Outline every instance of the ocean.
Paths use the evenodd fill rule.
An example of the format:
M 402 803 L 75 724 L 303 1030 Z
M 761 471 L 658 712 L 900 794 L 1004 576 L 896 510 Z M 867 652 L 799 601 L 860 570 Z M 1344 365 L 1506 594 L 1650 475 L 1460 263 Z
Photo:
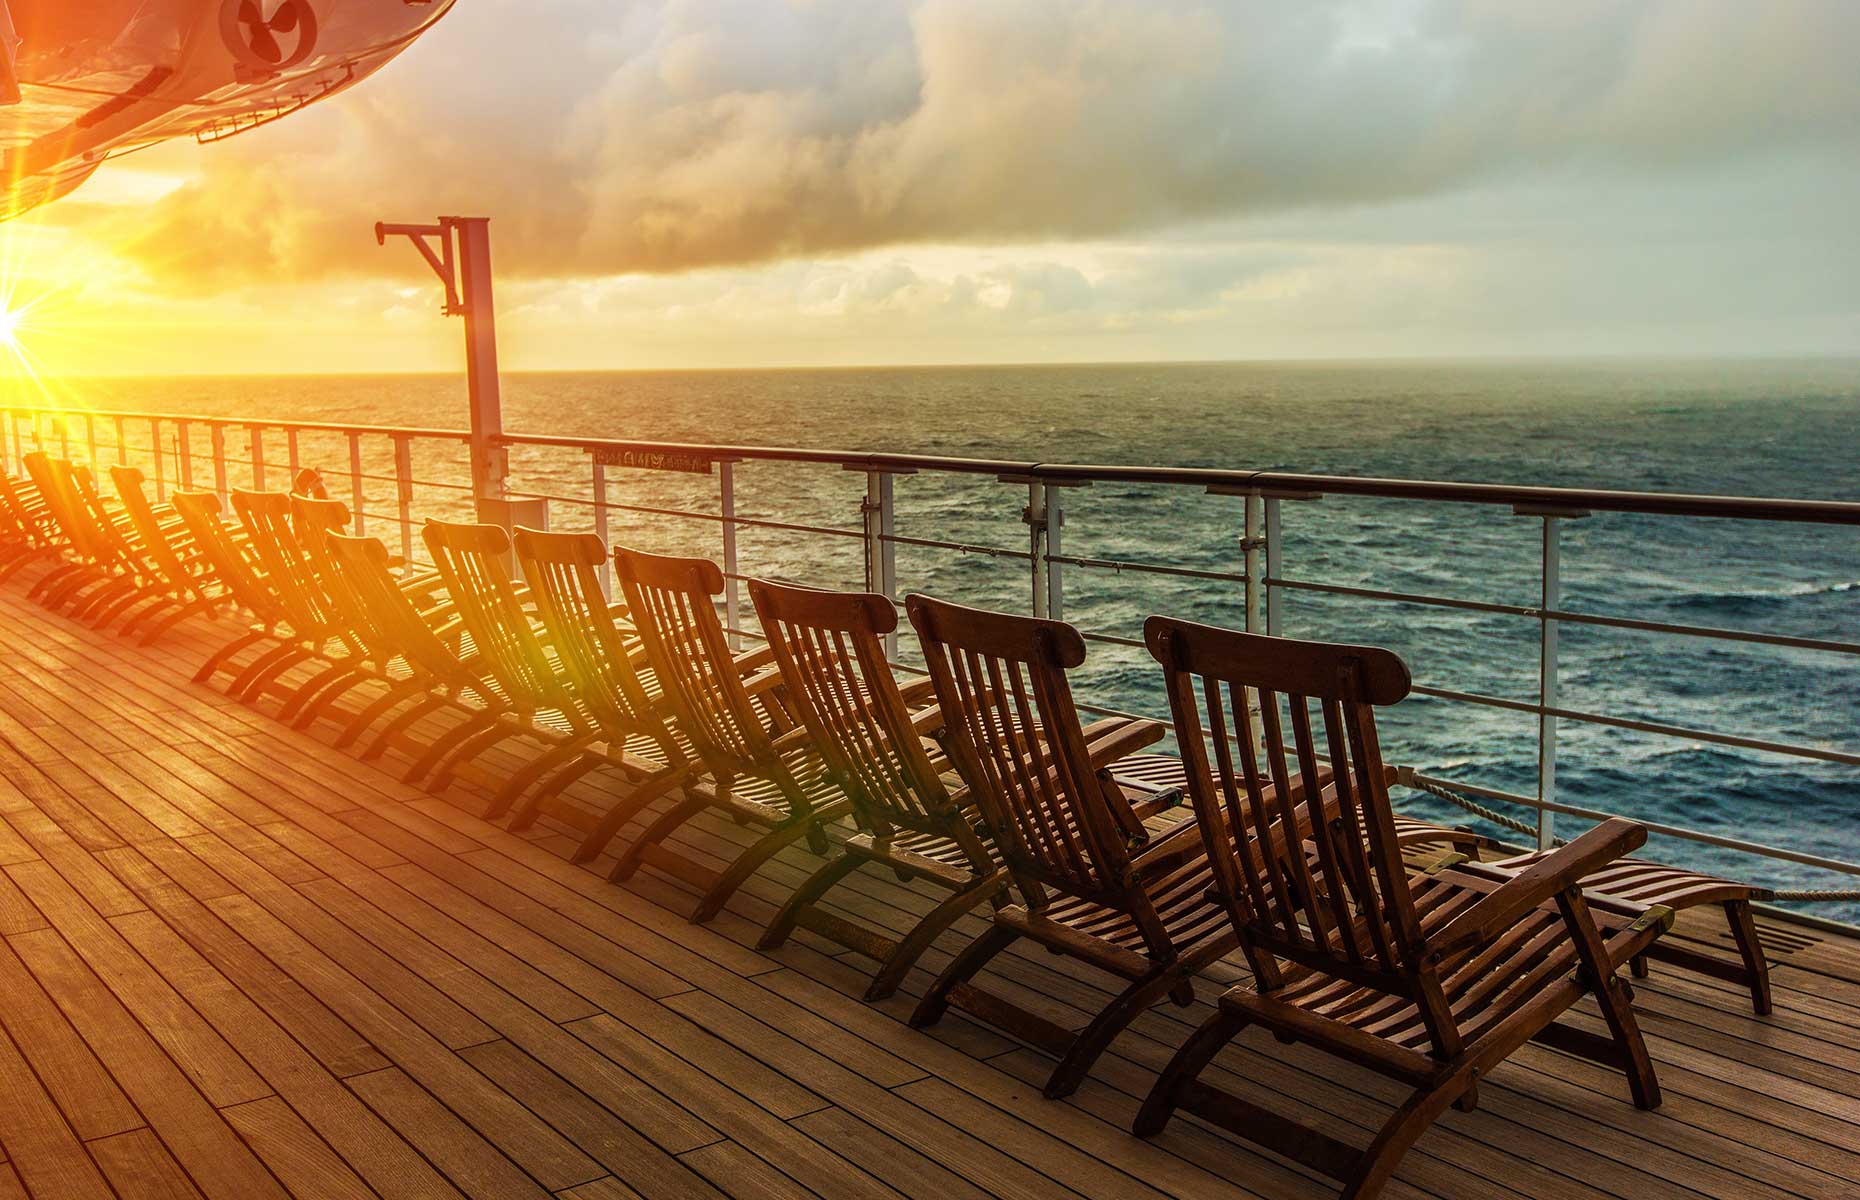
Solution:
M 507 431 L 1075 462 L 1270 468 L 1316 473 L 1860 500 L 1860 360 L 1726 362 L 1189 364 L 509 375 L 504 384 Z M 1586 612 L 1835 640 L 1860 641 L 1860 529 L 1601 514 L 1565 523 L 1564 607 Z M 1860 753 L 1860 656 L 1569 624 L 1561 633 L 1562 702 L 1575 710 Z M 1559 740 L 1559 797 L 1566 803 L 1860 861 L 1860 768 L 1568 721 Z M 1294 579 L 1525 605 L 1538 603 L 1539 522 L 1506 509 L 1332 498 L 1284 505 L 1285 573 Z M 1286 634 L 1387 645 L 1406 657 L 1419 683 L 1530 702 L 1535 699 L 1538 626 L 1525 618 L 1294 591 L 1285 595 Z M 465 424 L 464 383 L 452 375 L 88 380 L 70 389 L 98 408 L 448 427 Z M 1066 493 L 1066 554 L 1221 572 L 1240 570 L 1241 500 L 1176 489 L 1103 484 Z M 1383 735 L 1389 759 L 1474 784 L 1532 793 L 1536 756 L 1534 716 L 1415 696 L 1387 715 Z M 1239 625 L 1243 592 L 1232 582 L 1066 566 L 1065 617 L 1090 632 L 1133 638 L 1152 611 Z M 924 473 L 897 481 L 899 534 L 1024 550 L 1024 486 Z M 864 476 L 836 469 L 748 463 L 736 467 L 738 516 L 857 531 Z M 1025 610 L 1030 586 L 1024 561 L 908 545 L 898 548 L 899 589 Z M 859 586 L 862 557 L 858 540 L 752 526 L 740 533 L 743 570 L 824 586 Z M 1162 715 L 1156 670 L 1142 649 L 1095 642 L 1077 688 L 1096 704 Z M 1646 853 L 1780 888 L 1835 887 L 1850 878 L 1658 836 Z M 715 478 L 610 469 L 609 500 L 643 508 L 718 509 Z M 616 510 L 611 537 L 643 548 L 718 555 L 718 523 Z M 590 467 L 581 453 L 513 451 L 513 488 L 585 501 Z M 383 442 L 366 458 L 368 527 L 398 549 L 390 453 Z M 338 439 L 304 435 L 299 453 L 348 499 L 347 448 Z M 415 445 L 415 477 L 440 483 L 462 477 L 458 452 Z M 415 514 L 460 512 L 458 492 L 424 484 L 415 489 Z M 1399 802 L 1424 816 L 1479 823 L 1429 797 L 1402 792 Z M 559 499 L 551 507 L 555 528 L 592 528 L 590 509 Z M 1860 904 L 1820 904 L 1815 913 L 1860 921 Z M 264 448 L 276 487 L 285 451 L 275 434 Z M 235 430 L 228 456 L 246 461 L 250 444 Z M 1562 817 L 1557 831 L 1572 836 L 1584 823 Z

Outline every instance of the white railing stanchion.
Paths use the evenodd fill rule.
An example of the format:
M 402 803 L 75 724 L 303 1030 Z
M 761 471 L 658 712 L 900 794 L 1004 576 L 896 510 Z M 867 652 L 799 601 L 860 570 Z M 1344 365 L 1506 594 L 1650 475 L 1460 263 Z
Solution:
M 157 498 L 165 501 L 167 497 L 167 486 L 160 419 L 151 419 L 150 424 L 152 454 Z M 179 487 L 183 490 L 191 490 L 191 476 L 188 465 L 188 426 L 186 422 L 177 422 L 176 476 Z
M 1243 556 L 1245 580 L 1244 607 L 1244 627 L 1247 632 L 1264 632 L 1265 619 L 1263 601 L 1265 589 L 1263 584 L 1264 512 L 1265 500 L 1256 489 L 1246 493 L 1244 500 L 1244 524 L 1241 545 Z
M 215 483 L 215 490 L 224 506 L 228 501 L 227 461 L 225 451 L 224 425 L 214 421 L 210 426 L 211 446 Z
M 1036 478 L 1016 480 L 1010 477 L 1003 477 L 1006 482 L 1025 482 L 1028 489 L 1028 503 L 1021 514 L 1028 531 L 1029 561 L 1031 593 L 1031 611 L 1034 616 L 1043 618 L 1048 616 L 1049 595 L 1047 574 L 1049 567 L 1046 554 L 1047 513 L 1046 508 L 1048 493 L 1042 481 Z
M 597 574 L 603 592 L 611 601 L 612 593 L 612 562 L 609 547 L 609 520 L 606 466 L 597 455 L 592 455 L 591 486 L 594 503 L 594 530 L 603 547 Z
M 94 414 L 86 413 L 84 417 L 88 460 L 88 465 L 94 478 L 98 473 L 99 459 Z
M 61 415 L 52 417 L 58 436 L 60 451 L 60 458 L 68 462 L 70 458 L 69 422 L 67 417 Z
M 257 425 L 249 426 L 250 442 L 251 476 L 253 491 L 265 491 L 265 470 L 262 427 Z
M 302 468 L 301 463 L 299 440 L 299 432 L 295 427 L 287 429 L 287 456 L 291 485 L 295 487 L 296 479 Z
M 359 432 L 349 432 L 347 436 L 349 455 L 349 470 L 351 482 L 351 508 L 354 536 L 365 536 L 365 498 L 360 437 Z
M 412 515 L 413 491 L 411 457 L 411 440 L 406 434 L 394 434 L 393 439 L 397 504 L 401 538 L 401 559 L 410 564 L 413 560 L 413 520 Z
M 866 589 L 882 595 L 895 604 L 897 600 L 896 587 L 895 500 L 895 475 L 889 471 L 869 470 L 867 474 L 867 492 L 862 508 L 865 543 Z M 883 644 L 888 659 L 897 657 L 898 635 L 895 629 L 884 637 Z
M 743 643 L 740 630 L 740 591 L 734 480 L 734 459 L 718 459 L 723 565 L 725 580 L 725 619 L 730 646 L 733 651 L 741 651 Z
M 114 428 L 116 447 L 116 459 L 118 465 L 128 465 L 126 434 L 126 425 L 125 418 L 117 415 L 114 419 Z M 154 448 L 159 453 L 159 443 Z
M 1051 619 L 1064 620 L 1063 562 L 1058 560 L 1063 553 L 1062 545 L 1065 517 L 1060 484 L 1043 483 L 1045 516 L 1046 602 L 1046 612 Z
M 1282 498 L 1266 494 L 1263 498 L 1264 530 L 1265 577 L 1262 581 L 1264 592 L 1265 624 L 1264 633 L 1279 637 L 1283 632 L 1283 597 L 1281 591 L 1275 588 L 1274 581 L 1283 577 L 1283 541 L 1281 532 Z
M 1561 522 L 1587 516 L 1588 512 L 1515 505 L 1515 513 L 1541 519 L 1540 568 L 1541 581 L 1538 703 L 1541 710 L 1538 715 L 1538 757 L 1537 778 L 1538 820 L 1536 837 L 1540 850 L 1555 845 L 1554 812 L 1550 806 L 1557 804 L 1557 760 L 1558 718 L 1550 711 L 1559 707 L 1559 623 L 1552 614 L 1559 610 L 1561 601 Z

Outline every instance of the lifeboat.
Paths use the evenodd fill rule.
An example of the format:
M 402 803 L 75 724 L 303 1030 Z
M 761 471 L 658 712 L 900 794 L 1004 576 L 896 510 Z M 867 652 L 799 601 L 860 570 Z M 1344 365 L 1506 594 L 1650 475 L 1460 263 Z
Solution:
M 190 136 L 203 143 L 222 140 L 289 115 L 358 82 L 386 64 L 443 16 L 455 0 L 83 0 L 0 0 L 0 147 L 6 157 L 0 179 L 0 221 L 16 216 L 74 190 L 109 158 L 168 139 Z

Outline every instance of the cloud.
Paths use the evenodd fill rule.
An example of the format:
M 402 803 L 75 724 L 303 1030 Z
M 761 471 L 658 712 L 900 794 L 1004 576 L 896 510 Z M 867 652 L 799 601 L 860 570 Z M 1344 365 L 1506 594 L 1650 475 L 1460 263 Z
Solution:
M 1539 4 L 1478 0 L 1153 0 L 658 0 L 469 0 L 389 69 L 342 99 L 197 155 L 199 177 L 149 204 L 118 213 L 113 235 L 156 281 L 193 291 L 390 269 L 368 234 L 373 221 L 465 210 L 494 218 L 500 275 L 543 278 L 674 272 L 930 242 L 984 244 L 1134 236 L 1229 219 L 1376 206 L 1550 172 L 1611 180 L 1724 170 L 1762 155 L 1852 156 L 1860 146 L 1860 77 L 1846 57 L 1860 41 L 1860 5 L 1847 0 L 1665 0 Z M 1056 277 L 1016 296 L 1053 306 L 1078 303 L 1077 282 Z

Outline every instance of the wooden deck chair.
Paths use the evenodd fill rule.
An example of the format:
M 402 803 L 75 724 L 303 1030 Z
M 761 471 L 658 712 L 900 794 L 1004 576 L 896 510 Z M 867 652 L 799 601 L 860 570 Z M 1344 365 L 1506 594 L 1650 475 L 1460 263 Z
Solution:
M 977 825 L 978 815 L 954 794 L 923 740 L 943 720 L 935 708 L 913 713 L 932 687 L 928 679 L 901 690 L 885 657 L 880 639 L 897 627 L 896 605 L 881 595 L 824 591 L 752 580 L 749 591 L 794 705 L 837 784 L 851 800 L 863 832 L 856 833 L 783 904 L 757 945 L 766 950 L 782 945 L 798 923 L 878 960 L 880 965 L 864 997 L 873 1002 L 892 996 L 925 949 L 956 920 L 986 901 L 998 901 L 1008 872 Z M 839 882 L 868 863 L 892 869 L 901 878 L 922 880 L 949 893 L 902 938 L 890 938 L 814 907 Z
M 107 546 L 100 544 L 71 480 L 68 465 L 42 451 L 32 451 L 21 459 L 52 523 L 67 549 L 66 563 L 40 576 L 28 591 L 27 596 L 54 610 L 78 611 L 97 598 L 116 595 L 124 588 L 120 572 Z
M 506 709 L 500 712 L 486 710 L 458 732 L 450 749 L 418 759 L 404 777 L 410 782 L 428 777 L 425 787 L 436 793 L 446 787 L 457 770 L 496 743 L 518 736 L 542 743 L 545 752 L 506 779 L 485 811 L 505 813 L 524 790 L 546 775 L 569 764 L 599 741 L 604 731 L 572 695 L 537 630 L 504 563 L 511 546 L 509 534 L 496 525 L 456 523 L 429 519 L 423 528 L 424 543 L 485 669 L 501 690 Z
M 49 559 L 56 561 L 63 552 L 60 542 L 47 527 L 49 516 L 33 485 L 0 471 L 0 582 L 9 579 L 31 564 Z
M 712 785 L 685 788 L 684 798 L 654 820 L 620 857 L 609 877 L 617 882 L 629 878 L 648 857 L 703 889 L 689 919 L 698 923 L 712 919 L 738 887 L 776 852 L 803 838 L 815 853 L 826 853 L 825 826 L 851 811 L 851 800 L 833 783 L 807 730 L 789 717 L 772 694 L 781 684 L 780 674 L 770 670 L 745 680 L 758 666 L 772 661 L 771 653 L 732 657 L 713 600 L 723 589 L 722 571 L 710 560 L 653 555 L 621 547 L 614 550 L 615 574 L 674 723 L 699 754 Z M 719 874 L 686 870 L 673 858 L 656 854 L 662 841 L 690 818 L 710 808 L 764 831 Z
M 1593 911 L 1580 881 L 1644 842 L 1644 828 L 1622 820 L 1606 821 L 1522 873 L 1491 872 L 1451 860 L 1427 874 L 1408 874 L 1400 857 L 1375 726 L 1375 709 L 1402 700 L 1411 685 L 1405 664 L 1387 650 L 1268 638 L 1153 616 L 1146 624 L 1146 644 L 1162 665 L 1199 825 L 1208 841 L 1217 881 L 1208 905 L 1231 922 L 1254 978 L 1231 989 L 1162 1073 L 1134 1123 L 1138 1135 L 1157 1134 L 1179 1106 L 1340 1182 L 1346 1199 L 1374 1196 L 1386 1184 L 1409 1147 L 1449 1105 L 1472 1108 L 1478 1080 L 1532 1039 L 1624 1070 L 1636 1105 L 1656 1108 L 1661 1095 L 1618 968 L 1648 947 L 1671 922 L 1671 910 L 1654 907 L 1631 918 Z M 1253 1024 L 1388 1076 L 1415 1089 L 1363 1150 L 1199 1081 L 1200 1071 L 1229 1040 Z M 1334 818 L 1312 824 L 1284 800 L 1291 769 L 1316 777 L 1319 752 L 1328 753 L 1338 796 Z M 1585 994 L 1599 1002 L 1610 1038 L 1556 1023 Z M 1244 698 L 1248 687 L 1260 694 L 1258 729 Z
M 1658 905 L 1682 912 L 1694 906 L 1717 905 L 1724 911 L 1736 959 L 1705 953 L 1671 937 L 1659 939 L 1631 963 L 1634 976 L 1645 977 L 1649 959 L 1736 984 L 1749 991 L 1756 1014 L 1765 1015 L 1773 1010 L 1766 953 L 1756 934 L 1750 904 L 1769 897 L 1769 892 L 1751 885 L 1638 858 L 1622 858 L 1582 881 L 1593 908 L 1632 915 Z M 1443 853 L 1459 853 L 1476 862 L 1498 843 L 1469 829 L 1447 827 L 1395 812 L 1392 820 L 1398 844 L 1410 853 L 1410 867 L 1431 865 Z M 1158 755 L 1136 755 L 1119 764 L 1116 777 L 1145 787 L 1186 789 L 1187 769 L 1180 758 Z M 1537 851 L 1486 863 L 1489 867 L 1516 872 L 1529 868 L 1554 851 Z M 1408 768 L 1385 767 L 1386 783 L 1393 785 L 1413 778 Z M 1328 782 L 1328 767 L 1321 765 L 1327 776 L 1325 804 L 1334 809 L 1337 788 Z
M 165 522 L 144 493 L 144 475 L 133 466 L 112 466 L 111 475 L 122 509 L 133 528 L 152 570 L 165 582 L 170 604 L 152 606 L 125 622 L 117 631 L 126 636 L 141 632 L 141 645 L 153 645 L 187 617 L 215 612 L 223 603 L 223 589 L 205 566 L 183 523 L 172 517 Z
M 288 719 L 333 665 L 361 654 L 331 610 L 330 602 L 293 522 L 292 496 L 285 492 L 232 489 L 232 505 L 246 534 L 246 549 L 258 567 L 256 572 L 274 597 L 289 634 L 282 647 L 251 662 L 227 690 L 247 702 L 255 702 L 289 671 L 307 662 L 322 663 L 306 681 L 286 691 L 279 716 Z M 318 528 L 317 537 L 328 531 Z
M 467 711 L 468 720 L 487 712 L 495 716 L 513 711 L 478 655 L 463 641 L 463 630 L 448 602 L 425 609 L 416 606 L 413 590 L 404 588 L 385 545 L 377 538 L 330 533 L 325 535 L 335 601 L 351 610 L 348 623 L 378 665 L 398 662 L 407 675 L 350 718 L 335 742 L 339 748 L 349 746 L 383 718 L 392 715 L 359 756 L 367 761 L 378 757 L 391 745 L 408 740 L 413 727 L 426 716 L 447 708 Z M 452 727 L 426 742 L 412 741 L 416 757 L 438 753 L 453 744 L 462 727 Z M 299 713 L 299 724 L 315 719 L 315 713 Z M 387 667 L 383 674 L 398 676 L 398 672 Z
M 110 558 L 123 582 L 110 598 L 101 597 L 77 615 L 99 629 L 121 618 L 127 618 L 119 632 L 127 632 L 146 618 L 166 614 L 187 606 L 191 598 L 191 585 L 184 572 L 179 577 L 169 573 L 170 562 L 163 555 L 170 547 L 159 517 L 150 512 L 153 543 L 146 537 L 119 497 L 115 506 L 106 501 L 88 469 L 67 466 L 64 471 L 89 534 Z
M 1234 933 L 1203 900 L 1214 879 L 1192 820 L 1154 837 L 1110 773 L 1117 760 L 1163 737 L 1165 728 L 1156 722 L 1123 722 L 1092 738 L 1081 726 L 1066 674 L 1085 660 L 1085 641 L 1063 622 L 988 612 L 912 595 L 906 609 L 920 638 L 945 723 L 944 740 L 1026 902 L 997 909 L 991 927 L 954 958 L 920 1002 L 910 1021 L 920 1027 L 936 1022 L 952 1002 L 1060 1057 L 1043 1090 L 1050 1098 L 1071 1094 L 1118 1032 L 1166 994 L 1182 1006 L 1193 1002 L 1193 975 L 1234 947 Z M 968 982 L 990 960 L 1023 936 L 1124 980 L 1124 988 L 1077 1034 L 980 991 Z
M 1724 913 L 1737 959 L 1730 959 L 1691 948 L 1674 938 L 1662 938 L 1631 962 L 1632 973 L 1639 978 L 1648 975 L 1648 959 L 1736 984 L 1749 992 L 1755 1014 L 1768 1015 L 1773 1009 L 1768 963 L 1751 914 L 1751 902 L 1769 898 L 1770 892 L 1750 884 L 1678 868 L 1640 858 L 1619 858 L 1581 881 L 1593 907 L 1601 911 L 1631 913 L 1658 905 L 1680 912 L 1696 906 L 1717 905 Z M 1491 866 L 1513 873 L 1528 871 L 1558 852 L 1542 850 L 1498 861 Z
M 596 573 L 608 553 L 598 536 L 517 529 L 514 538 L 516 554 L 559 673 L 580 706 L 603 733 L 605 744 L 597 754 L 593 747 L 541 779 L 509 816 L 509 828 L 525 829 L 551 800 L 586 772 L 604 763 L 619 767 L 631 785 L 587 831 L 572 860 L 582 863 L 596 858 L 624 825 L 673 788 L 693 785 L 697 753 L 667 722 L 642 647 L 616 617 L 623 607 L 609 604 Z
M 193 545 L 228 599 L 250 616 L 245 630 L 213 652 L 192 677 L 194 682 L 207 683 L 223 672 L 230 675 L 235 688 L 249 667 L 266 664 L 274 655 L 288 652 L 295 643 L 286 633 L 288 622 L 282 604 L 242 542 L 225 521 L 221 502 L 214 492 L 180 490 L 171 494 L 171 502 Z M 260 648 L 248 661 L 238 657 L 253 647 Z

